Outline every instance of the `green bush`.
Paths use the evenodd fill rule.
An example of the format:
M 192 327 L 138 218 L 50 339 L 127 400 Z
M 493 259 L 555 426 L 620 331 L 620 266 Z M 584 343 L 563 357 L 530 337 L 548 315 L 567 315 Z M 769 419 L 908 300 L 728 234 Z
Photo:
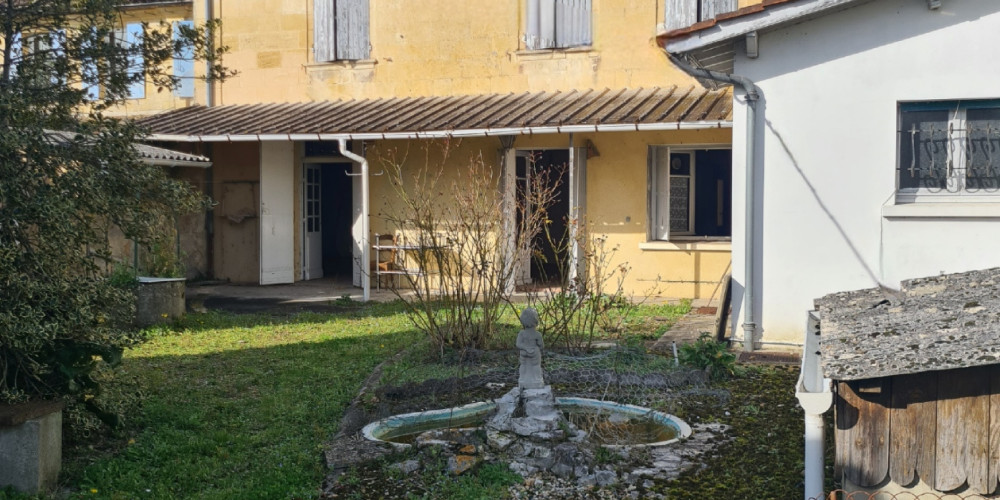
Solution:
M 705 370 L 714 378 L 723 378 L 735 374 L 736 360 L 736 355 L 729 351 L 726 342 L 718 342 L 708 333 L 702 333 L 697 341 L 682 345 L 678 351 L 678 359 L 682 364 Z

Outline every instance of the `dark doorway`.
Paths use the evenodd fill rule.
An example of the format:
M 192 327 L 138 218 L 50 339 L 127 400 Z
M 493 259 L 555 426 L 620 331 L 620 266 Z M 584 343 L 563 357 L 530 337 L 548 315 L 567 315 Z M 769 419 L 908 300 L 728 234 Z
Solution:
M 354 244 L 352 235 L 353 213 L 352 177 L 348 176 L 352 168 L 351 163 L 336 163 L 332 164 L 323 164 L 321 187 L 323 195 L 321 201 L 322 227 L 322 262 L 324 276 L 350 279 L 353 275 L 353 248 Z
M 727 237 L 731 235 L 731 225 L 732 203 L 731 194 L 732 186 L 731 173 L 732 157 L 731 150 L 703 150 L 695 152 L 695 164 L 694 225 L 695 235 L 713 237 Z
M 561 282 L 565 275 L 566 270 L 559 267 L 567 264 L 569 241 L 568 229 L 569 203 L 569 150 L 531 150 L 529 151 L 518 151 L 516 159 L 516 170 L 519 200 L 518 227 L 520 227 L 521 210 L 524 206 L 524 193 L 532 177 L 541 175 L 547 187 L 555 190 L 555 202 L 547 208 L 545 229 L 532 241 L 530 264 L 530 280 L 532 284 L 552 284 Z

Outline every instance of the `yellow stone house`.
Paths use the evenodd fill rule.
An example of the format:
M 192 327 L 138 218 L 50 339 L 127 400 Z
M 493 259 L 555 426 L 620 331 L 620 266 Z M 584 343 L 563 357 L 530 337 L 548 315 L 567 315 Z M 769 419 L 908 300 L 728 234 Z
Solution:
M 141 120 L 150 128 L 153 143 L 210 158 L 212 167 L 183 174 L 219 203 L 206 217 L 182 227 L 189 274 L 244 283 L 271 284 L 337 276 L 369 290 L 368 264 L 375 235 L 394 231 L 382 211 L 394 193 L 380 172 L 379 157 L 389 151 L 410 151 L 403 168 L 421 168 L 425 156 L 412 153 L 444 140 L 456 146 L 444 174 L 454 176 L 477 154 L 497 169 L 506 196 L 513 196 L 531 157 L 540 165 L 562 165 L 560 197 L 548 217 L 554 221 L 585 219 L 589 235 L 605 237 L 617 250 L 614 258 L 631 266 L 626 291 L 670 298 L 717 299 L 730 266 L 732 96 L 730 90 L 706 88 L 672 65 L 656 42 L 656 35 L 759 2 L 754 0 L 502 0 L 493 2 L 433 0 L 196 0 L 143 2 L 128 11 L 122 23 L 164 19 L 174 22 L 222 19 L 220 43 L 230 48 L 224 63 L 240 74 L 220 84 L 193 80 L 172 93 L 139 92 L 120 113 Z M 204 68 L 178 59 L 176 72 L 184 77 L 201 75 Z M 527 261 L 517 273 L 523 283 L 539 279 Z

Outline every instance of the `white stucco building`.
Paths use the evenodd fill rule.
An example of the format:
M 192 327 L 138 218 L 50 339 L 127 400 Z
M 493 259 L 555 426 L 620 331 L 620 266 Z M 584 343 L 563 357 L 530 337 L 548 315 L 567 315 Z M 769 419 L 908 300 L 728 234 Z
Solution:
M 882 286 L 895 289 L 905 279 L 1000 266 L 1000 2 L 990 0 L 777 0 L 754 6 L 661 35 L 660 40 L 669 55 L 684 59 L 693 66 L 752 80 L 759 94 L 755 119 L 750 123 L 745 89 L 736 84 L 733 141 L 733 337 L 744 339 L 744 289 L 751 282 L 753 319 L 762 341 L 801 341 L 807 311 L 813 309 L 813 300 L 832 292 Z M 753 190 L 747 192 L 748 128 L 754 138 L 752 152 Z M 752 245 L 747 245 L 747 227 L 752 227 Z

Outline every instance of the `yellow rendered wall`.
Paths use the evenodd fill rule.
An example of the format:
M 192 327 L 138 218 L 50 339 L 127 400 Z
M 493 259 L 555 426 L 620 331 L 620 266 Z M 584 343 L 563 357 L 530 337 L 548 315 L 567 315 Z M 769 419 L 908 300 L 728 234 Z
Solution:
M 655 250 L 639 248 L 647 242 L 647 153 L 649 145 L 696 146 L 728 145 L 731 133 L 727 128 L 717 130 L 575 134 L 573 143 L 579 148 L 589 139 L 601 154 L 587 161 L 587 211 L 588 229 L 592 236 L 607 236 L 607 247 L 617 247 L 612 264 L 627 264 L 631 269 L 625 283 L 626 292 L 640 296 L 647 295 L 670 298 L 709 298 L 721 292 L 716 283 L 729 271 L 730 255 L 728 242 L 670 245 Z M 373 173 L 378 173 L 384 166 L 379 156 L 405 157 L 404 177 L 412 176 L 426 164 L 433 172 L 443 167 L 441 196 L 447 196 L 456 181 L 459 185 L 471 159 L 481 154 L 485 164 L 496 167 L 500 145 L 498 138 L 463 139 L 452 151 L 450 160 L 442 163 L 438 150 L 440 141 L 381 141 L 369 149 L 368 159 Z M 394 229 L 387 223 L 385 214 L 394 210 L 394 194 L 387 183 L 387 176 L 371 178 L 371 233 L 383 233 Z M 569 135 L 519 136 L 513 146 L 518 149 L 567 148 L 569 144 Z M 424 155 L 429 144 L 432 155 Z
M 259 256 L 260 157 L 258 143 L 220 143 L 213 145 L 213 174 L 212 197 L 217 203 L 213 211 L 213 268 L 215 278 L 241 283 L 259 283 Z
M 147 22 L 150 29 L 162 30 L 171 30 L 173 21 L 193 20 L 192 4 L 175 4 L 171 5 L 124 9 L 120 17 L 122 26 L 136 22 Z M 109 111 L 109 115 L 120 115 L 136 116 L 188 106 L 194 103 L 194 98 L 184 98 L 175 96 L 173 92 L 165 90 L 158 92 L 154 86 L 147 82 L 145 90 L 145 98 L 130 99 L 122 106 L 117 109 Z M 172 67 L 167 67 L 167 71 L 172 73 Z M 160 26 L 162 20 L 166 25 Z M 202 104 L 205 99 L 201 97 Z
M 365 61 L 316 64 L 312 56 L 312 0 L 214 0 L 214 12 L 223 22 L 221 42 L 231 48 L 225 63 L 241 74 L 217 87 L 218 104 L 302 101 L 347 98 L 475 94 L 557 90 L 693 85 L 694 81 L 673 67 L 655 44 L 657 24 L 662 22 L 662 1 L 645 0 L 593 0 L 593 47 L 563 50 L 524 51 L 521 40 L 524 22 L 523 0 L 458 2 L 450 0 L 371 1 L 371 58 Z M 202 0 L 194 4 L 195 20 L 199 20 L 205 7 Z

